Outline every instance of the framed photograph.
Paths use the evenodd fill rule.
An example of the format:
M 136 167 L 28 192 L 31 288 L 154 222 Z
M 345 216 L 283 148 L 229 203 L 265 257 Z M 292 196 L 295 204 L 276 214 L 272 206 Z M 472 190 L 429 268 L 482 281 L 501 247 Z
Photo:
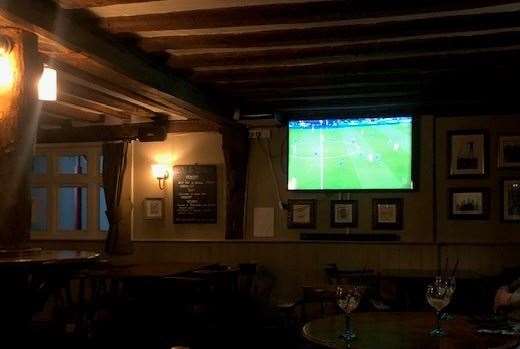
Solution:
M 164 198 L 146 198 L 143 203 L 143 207 L 144 211 L 143 215 L 144 219 L 153 220 L 159 220 L 164 218 Z
M 373 199 L 372 208 L 373 217 L 372 220 L 372 225 L 373 229 L 384 229 L 401 230 L 403 227 L 403 199 L 399 199 Z
M 520 178 L 506 178 L 501 181 L 501 200 L 501 209 L 502 213 L 501 217 L 503 222 L 520 222 Z
M 288 200 L 288 228 L 305 228 L 314 229 L 316 226 L 316 200 Z
M 330 213 L 330 226 L 334 228 L 356 227 L 358 223 L 358 205 L 357 201 L 353 200 L 331 200 Z
M 520 168 L 520 135 L 501 135 L 498 139 L 498 168 Z
M 489 190 L 486 188 L 459 188 L 455 189 L 449 189 L 449 193 L 448 197 L 449 203 L 449 219 L 472 219 L 483 220 L 489 218 Z
M 452 131 L 448 132 L 448 141 L 449 177 L 480 177 L 488 175 L 488 166 L 488 146 L 487 135 L 486 131 L 469 130 L 467 131 Z

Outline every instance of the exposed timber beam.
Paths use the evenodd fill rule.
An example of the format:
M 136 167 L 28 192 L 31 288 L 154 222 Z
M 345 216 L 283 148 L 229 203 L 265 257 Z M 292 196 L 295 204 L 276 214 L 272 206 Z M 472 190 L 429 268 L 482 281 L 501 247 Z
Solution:
M 185 80 L 171 75 L 154 67 L 145 60 L 108 40 L 101 34 L 86 29 L 70 14 L 60 9 L 58 5 L 50 1 L 16 0 L 5 3 L 0 9 L 0 17 L 4 23 L 23 28 L 71 50 L 75 60 L 70 60 L 77 69 L 84 70 L 97 76 L 117 82 L 120 86 L 129 90 L 133 89 L 153 99 L 167 100 L 192 113 L 198 114 L 202 118 L 228 125 L 235 125 L 231 118 L 232 108 L 221 99 L 216 100 Z M 56 25 L 61 26 L 57 31 Z
M 101 142 L 106 141 L 129 140 L 137 139 L 139 129 L 143 127 L 149 128 L 156 126 L 154 123 L 142 123 L 138 124 L 112 125 L 75 127 L 68 127 L 57 129 L 38 129 L 37 143 L 63 143 L 86 142 Z M 202 120 L 188 120 L 184 121 L 169 121 L 167 125 L 167 133 L 173 133 L 206 132 L 218 132 L 221 127 L 215 123 Z M 157 127 L 161 127 L 159 124 Z
M 107 93 L 91 88 L 60 78 L 59 82 L 60 90 L 63 94 L 72 95 L 91 101 L 115 108 L 119 109 L 133 116 L 145 118 L 150 118 L 156 114 L 152 111 L 135 104 L 133 104 L 127 101 L 113 96 Z
M 78 107 L 69 103 L 60 101 L 54 102 L 43 102 L 42 110 L 45 112 L 62 116 L 70 118 L 74 120 L 92 123 L 101 123 L 105 121 L 105 115 L 100 113 L 94 112 L 87 109 Z
M 70 94 L 60 93 L 58 100 L 70 104 L 102 114 L 114 117 L 119 119 L 128 121 L 131 119 L 131 115 L 120 110 L 115 109 L 99 103 L 95 102 Z
M 431 0 L 418 2 L 412 0 L 388 1 L 384 0 L 368 1 L 359 1 L 329 0 L 287 4 L 288 3 L 194 10 L 130 16 L 110 17 L 103 20 L 103 27 L 113 32 L 124 32 L 191 29 L 265 25 L 352 20 L 363 18 L 373 18 L 405 16 L 420 13 L 434 13 L 473 9 L 485 6 L 493 6 L 514 3 L 514 0 L 485 0 L 440 2 Z M 425 18 L 439 16 L 439 15 L 424 15 Z
M 405 67 L 407 69 L 430 70 L 449 69 L 473 67 L 479 66 L 484 67 L 489 66 L 490 60 L 498 64 L 510 64 L 518 60 L 520 56 L 520 45 L 507 47 L 495 47 L 469 52 L 465 50 L 455 50 L 422 54 L 410 54 L 390 56 L 368 55 L 361 57 L 344 57 L 322 60 L 287 62 L 285 64 L 232 66 L 228 67 L 210 67 L 197 70 L 195 74 L 196 78 L 201 80 L 248 79 L 264 76 L 275 76 L 279 77 L 296 75 L 339 74 L 349 74 L 381 70 L 398 69 Z
M 504 47 L 516 45 L 520 42 L 520 27 L 515 31 L 511 31 L 504 33 L 496 33 L 468 36 L 457 36 L 449 38 L 442 37 L 438 38 L 423 37 L 404 40 L 375 40 L 368 42 L 358 42 L 354 41 L 326 46 L 304 47 L 288 47 L 254 51 L 242 51 L 196 54 L 173 56 L 170 60 L 170 64 L 175 67 L 195 67 L 264 64 L 311 58 L 331 58 L 349 55 L 369 55 L 394 56 L 398 54 L 425 54 L 453 50 L 467 50 L 469 55 L 476 50 L 488 48 L 491 42 L 494 47 Z
M 236 49 L 265 48 L 281 46 L 307 45 L 332 43 L 346 41 L 376 40 L 393 39 L 418 36 L 428 36 L 447 37 L 484 31 L 505 31 L 509 28 L 517 27 L 520 22 L 520 12 L 505 12 L 501 13 L 477 13 L 436 18 L 412 19 L 406 21 L 378 22 L 362 24 L 339 25 L 331 22 L 330 26 L 321 27 L 299 28 L 216 34 L 197 34 L 167 35 L 141 38 L 140 46 L 147 51 L 161 51 L 171 49 L 180 53 L 187 51 L 205 50 L 211 52 L 211 49 Z

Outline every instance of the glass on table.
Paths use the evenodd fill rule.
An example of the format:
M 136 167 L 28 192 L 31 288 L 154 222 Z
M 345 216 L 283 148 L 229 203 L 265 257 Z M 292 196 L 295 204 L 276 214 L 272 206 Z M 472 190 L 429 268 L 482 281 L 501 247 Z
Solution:
M 441 311 L 449 304 L 451 300 L 451 296 L 449 284 L 446 280 L 442 280 L 436 279 L 434 283 L 427 286 L 426 289 L 426 299 L 429 305 L 435 309 L 436 315 L 436 326 L 430 331 L 430 335 L 435 336 L 444 336 L 445 332 L 441 326 Z
M 348 341 L 354 340 L 357 336 L 354 331 L 352 325 L 351 313 L 359 306 L 364 289 L 363 287 L 352 285 L 338 285 L 336 289 L 337 303 L 339 307 L 345 314 L 345 329 L 343 333 L 340 337 Z

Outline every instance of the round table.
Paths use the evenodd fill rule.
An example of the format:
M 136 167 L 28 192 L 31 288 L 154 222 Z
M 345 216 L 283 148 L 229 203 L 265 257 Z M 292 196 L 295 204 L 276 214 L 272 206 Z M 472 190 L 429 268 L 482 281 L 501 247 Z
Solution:
M 101 255 L 96 252 L 63 250 L 57 251 L 43 250 L 36 248 L 20 250 L 0 250 L 0 277 L 2 284 L 0 291 L 0 307 L 2 311 L 0 318 L 0 325 L 5 330 L 3 335 L 22 340 L 26 336 L 25 332 L 33 314 L 42 309 L 50 294 L 62 287 L 77 272 L 98 262 Z
M 467 348 L 475 349 L 496 347 L 510 342 L 515 343 L 519 338 L 507 336 L 486 336 L 478 334 L 469 322 L 461 315 L 452 320 L 443 321 L 443 328 L 447 332 L 447 336 L 439 338 L 429 336 L 429 331 L 433 328 L 435 321 L 434 313 L 417 313 L 411 312 L 403 313 L 379 312 L 377 313 L 353 313 L 353 325 L 358 337 L 349 346 L 340 337 L 345 325 L 345 317 L 341 315 L 315 320 L 308 323 L 303 327 L 303 335 L 309 341 L 322 347 L 329 348 L 374 349 L 376 348 L 397 349 L 419 348 L 424 349 L 456 349 Z

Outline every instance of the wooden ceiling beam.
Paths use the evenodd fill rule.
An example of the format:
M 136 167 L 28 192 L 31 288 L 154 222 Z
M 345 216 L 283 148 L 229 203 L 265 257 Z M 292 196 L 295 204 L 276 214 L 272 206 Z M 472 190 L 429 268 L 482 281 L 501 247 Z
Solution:
M 95 142 L 124 140 L 137 139 L 138 135 L 139 129 L 143 127 L 149 128 L 154 127 L 154 123 L 142 123 L 138 124 L 110 125 L 96 126 L 74 127 L 67 127 L 59 129 L 38 129 L 37 143 L 62 143 L 85 142 Z M 185 121 L 169 121 L 167 125 L 167 133 L 174 133 L 209 132 L 219 132 L 220 126 L 214 123 L 203 120 L 187 120 Z
M 496 64 L 515 64 L 520 57 L 520 46 L 506 47 L 492 48 L 470 52 L 463 50 L 454 50 L 450 52 L 436 52 L 429 54 L 406 55 L 390 57 L 385 55 L 361 58 L 345 57 L 341 59 L 337 58 L 327 61 L 311 61 L 304 64 L 293 62 L 282 62 L 278 65 L 236 66 L 224 69 L 206 69 L 195 72 L 195 78 L 202 81 L 251 79 L 264 76 L 290 77 L 296 75 L 345 74 L 352 74 L 366 72 L 375 72 L 379 70 L 408 69 L 423 70 L 427 71 L 449 69 L 466 69 L 473 67 L 489 68 L 489 62 Z
M 98 7 L 114 5 L 125 4 L 138 3 L 147 2 L 151 0 L 57 0 L 61 7 L 68 9 L 78 9 L 92 7 Z
M 64 102 L 57 101 L 55 102 L 43 102 L 42 110 L 47 113 L 53 114 L 69 118 L 74 120 L 92 123 L 103 123 L 105 120 L 105 116 L 102 114 L 93 112 L 86 109 L 80 108 L 68 103 Z
M 103 19 L 102 26 L 109 31 L 118 33 L 125 32 L 167 30 L 177 30 L 264 25 L 301 23 L 334 21 L 374 17 L 385 17 L 418 13 L 449 11 L 478 8 L 484 6 L 493 6 L 514 3 L 514 0 L 464 0 L 445 2 L 429 0 L 419 2 L 411 0 L 388 1 L 384 0 L 363 1 L 359 0 L 346 2 L 342 0 L 328 0 L 286 4 L 288 3 L 194 10 L 132 16 L 111 17 Z
M 230 89 L 230 94 L 236 96 L 257 98 L 255 97 L 280 96 L 306 96 L 332 94 L 336 94 L 340 93 L 344 94 L 353 93 L 376 92 L 396 91 L 394 90 L 404 91 L 415 90 L 422 86 L 423 82 L 415 80 L 414 81 L 382 82 L 350 83 L 324 84 L 318 84 L 310 86 L 306 86 L 270 87 L 257 87 L 237 89 L 233 93 Z
M 335 43 L 335 42 L 348 41 L 372 40 L 390 38 L 398 38 L 422 35 L 435 35 L 490 30 L 502 30 L 518 26 L 520 22 L 520 12 L 505 12 L 503 13 L 491 13 L 459 15 L 438 18 L 412 19 L 404 21 L 379 22 L 364 24 L 336 25 L 298 29 L 271 30 L 239 33 L 164 36 L 145 38 L 141 38 L 140 45 L 146 51 L 157 51 L 183 49 L 222 49 L 261 48 L 283 46 Z
M 61 116 L 47 112 L 43 111 L 41 111 L 39 116 L 38 123 L 39 127 L 44 126 L 60 127 L 64 127 L 71 126 L 71 122 L 72 120 L 66 117 Z
M 144 118 L 150 118 L 155 116 L 154 112 L 138 105 L 133 104 L 127 101 L 113 96 L 95 89 L 91 88 L 60 78 L 59 81 L 60 90 L 63 94 L 75 96 L 86 100 L 121 110 L 125 112 L 130 117 L 131 115 Z
M 117 45 L 113 40 L 109 40 L 101 33 L 84 26 L 74 13 L 63 11 L 58 5 L 51 1 L 16 0 L 5 3 L 0 9 L 0 17 L 3 23 L 21 28 L 35 33 L 49 41 L 53 41 L 72 51 L 72 56 L 66 57 L 66 61 L 78 69 L 113 82 L 123 88 L 129 90 L 134 90 L 151 99 L 169 101 L 186 111 L 212 121 L 231 126 L 236 124 L 231 118 L 233 107 L 223 98 L 217 98 L 204 92 L 182 78 L 176 77 L 153 65 L 142 57 L 128 49 Z
M 356 98 L 370 96 L 378 96 L 382 97 L 406 95 L 416 94 L 420 89 L 420 85 L 416 84 L 415 85 L 403 86 L 386 86 L 376 87 L 354 88 L 325 89 L 321 88 L 302 90 L 269 90 L 261 92 L 242 93 L 240 97 L 253 101 L 263 101 L 267 102 L 271 101 L 290 100 L 308 100 L 328 98 L 335 96 L 350 96 L 350 98 Z
M 282 75 L 278 76 L 274 75 L 252 77 L 241 79 L 229 77 L 224 77 L 214 82 L 217 87 L 229 91 L 236 91 L 252 89 L 263 89 L 310 88 L 326 84 L 333 85 L 343 84 L 353 87 L 379 85 L 384 84 L 415 83 L 429 79 L 444 72 L 449 72 L 452 70 L 430 70 L 430 71 L 415 69 L 389 69 L 375 71 L 352 73 L 330 72 L 322 74 L 304 74 Z
M 124 121 L 131 121 L 131 115 L 120 110 L 114 109 L 103 104 L 86 99 L 70 94 L 64 93 L 60 93 L 57 100 L 64 102 L 99 113 L 114 117 L 120 119 Z
M 116 99 L 129 103 L 132 107 L 128 109 L 122 107 L 118 108 L 132 113 L 134 109 L 133 105 L 136 105 L 144 110 L 144 114 L 148 114 L 153 111 L 160 111 L 168 114 L 190 116 L 189 112 L 175 104 L 169 101 L 162 99 L 158 100 L 139 93 L 139 91 L 127 89 L 118 85 L 114 81 L 110 81 L 74 67 L 69 64 L 59 60 L 53 59 L 46 63 L 60 72 L 60 77 L 74 84 L 83 86 L 91 90 L 100 91 Z
M 270 64 L 292 60 L 301 60 L 311 58 L 332 58 L 340 56 L 377 54 L 381 55 L 414 54 L 423 54 L 454 50 L 466 50 L 471 51 L 488 48 L 491 42 L 494 47 L 505 47 L 520 44 L 520 26 L 517 31 L 506 33 L 491 34 L 445 38 L 424 38 L 401 41 L 395 41 L 385 42 L 377 40 L 369 43 L 363 43 L 352 42 L 342 45 L 315 47 L 306 47 L 275 49 L 243 52 L 239 50 L 228 53 L 213 53 L 173 56 L 169 63 L 175 67 L 188 67 L 192 68 L 212 66 Z

